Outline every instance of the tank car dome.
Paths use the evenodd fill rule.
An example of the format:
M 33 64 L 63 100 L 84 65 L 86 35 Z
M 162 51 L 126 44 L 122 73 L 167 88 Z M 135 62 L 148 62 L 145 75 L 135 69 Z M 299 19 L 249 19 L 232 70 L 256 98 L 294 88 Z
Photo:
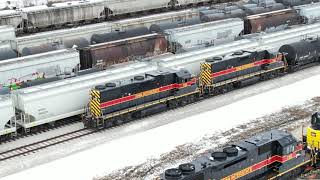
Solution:
M 227 159 L 227 153 L 223 152 L 213 152 L 211 155 L 213 159 L 219 161 L 223 161 Z
M 116 83 L 106 83 L 105 86 L 110 88 L 111 87 L 116 87 Z
M 1 49 L 0 52 L 0 61 L 3 60 L 15 58 L 17 57 L 17 52 L 13 51 L 15 50 L 9 49 L 5 48 L 7 49 Z
M 186 175 L 191 174 L 195 172 L 195 165 L 191 163 L 186 163 L 184 164 L 180 164 L 179 167 L 180 171 L 181 169 L 182 174 Z
M 224 150 L 222 151 L 226 153 L 228 157 L 237 156 L 238 154 L 238 149 L 235 147 L 226 147 L 223 149 Z
M 134 79 L 135 80 L 139 81 L 144 80 L 144 76 L 135 76 Z
M 94 87 L 96 88 L 94 89 L 101 90 L 102 90 L 106 88 L 104 85 L 98 85 Z
M 182 175 L 182 171 L 180 169 L 176 168 L 170 168 L 172 169 L 167 169 L 165 172 L 165 177 L 169 179 L 179 179 Z

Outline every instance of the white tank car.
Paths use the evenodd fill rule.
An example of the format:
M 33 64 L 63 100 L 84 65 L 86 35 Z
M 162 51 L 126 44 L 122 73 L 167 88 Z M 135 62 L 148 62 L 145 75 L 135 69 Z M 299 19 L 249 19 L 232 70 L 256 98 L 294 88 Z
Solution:
M 11 98 L 9 97 L 11 96 L 2 96 L 4 95 L 0 96 L 0 136 L 16 132 L 15 115 L 15 113 L 13 103 Z
M 45 28 L 53 25 L 58 27 L 62 25 L 76 23 L 82 21 L 89 21 L 98 20 L 104 17 L 104 5 L 97 3 L 89 3 L 85 2 L 80 4 L 74 4 L 57 7 L 38 6 L 23 8 L 22 7 L 23 17 L 27 22 L 27 28 Z
M 11 59 L 5 60 L 0 61 L 0 85 L 9 85 L 14 83 L 18 83 L 39 78 L 47 78 L 70 73 L 78 66 L 80 62 L 79 55 L 78 51 L 73 49 L 63 49 L 65 50 L 60 50 L 44 53 Z
M 238 18 L 232 18 L 230 19 L 222 20 L 218 21 L 210 22 L 183 27 L 172 29 L 166 30 L 164 31 L 166 38 L 169 43 L 169 49 L 174 52 L 187 51 L 193 49 L 219 45 L 225 43 L 231 42 L 235 40 L 242 33 L 244 29 L 244 23 L 242 19 Z
M 0 13 L 0 25 L 12 25 L 15 29 L 20 30 L 22 30 L 23 26 L 23 24 L 22 13 L 20 11 L 12 10 L 1 10 Z
M 12 95 L 16 109 L 20 112 L 22 119 L 17 122 L 21 126 L 26 129 L 46 123 L 53 122 L 65 118 L 77 115 L 84 113 L 85 108 L 89 102 L 89 92 L 92 87 L 106 83 L 130 77 L 152 71 L 158 68 L 148 63 L 132 63 L 134 64 L 121 66 L 120 67 L 86 75 L 76 77 L 62 80 L 46 84 L 18 90 L 14 91 Z
M 277 52 L 282 45 L 289 43 L 297 42 L 310 35 L 315 36 L 320 36 L 320 23 L 310 25 L 304 25 L 300 26 L 290 29 L 279 32 L 269 33 L 270 34 L 263 33 L 250 39 L 245 39 L 238 41 L 236 41 L 219 46 L 206 48 L 174 55 L 162 59 L 158 64 L 164 68 L 180 66 L 184 67 L 194 74 L 198 75 L 200 70 L 199 67 L 201 62 L 202 62 L 206 59 L 215 57 L 220 56 L 242 50 L 247 49 L 257 48 L 262 46 L 266 46 L 270 48 L 269 51 L 273 53 L 277 53 Z
M 316 22 L 320 20 L 320 4 L 319 2 L 317 3 L 308 4 L 299 6 L 294 6 L 293 8 L 297 10 L 297 11 L 300 15 L 304 22 L 304 23 L 308 23 L 308 24 Z

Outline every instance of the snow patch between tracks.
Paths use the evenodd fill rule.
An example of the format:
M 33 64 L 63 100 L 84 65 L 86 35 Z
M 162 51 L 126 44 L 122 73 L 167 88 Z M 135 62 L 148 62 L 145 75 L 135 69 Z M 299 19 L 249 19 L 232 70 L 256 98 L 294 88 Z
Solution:
M 316 82 L 320 82 L 320 75 L 318 75 L 299 82 L 264 93 L 245 99 L 223 107 L 201 114 L 196 115 L 162 126 L 133 135 L 128 137 L 124 137 L 65 158 L 61 159 L 3 178 L 4 180 L 27 179 L 47 179 L 45 180 L 67 179 L 88 180 L 95 176 L 102 176 L 115 170 L 127 166 L 139 164 L 150 158 L 157 158 L 162 154 L 171 150 L 177 146 L 183 144 L 201 140 L 202 137 L 209 135 L 218 134 L 222 132 L 227 131 L 237 126 L 248 122 L 264 115 L 271 113 L 289 105 L 302 103 L 306 100 L 320 95 Z M 226 139 L 222 137 L 216 140 L 223 143 Z

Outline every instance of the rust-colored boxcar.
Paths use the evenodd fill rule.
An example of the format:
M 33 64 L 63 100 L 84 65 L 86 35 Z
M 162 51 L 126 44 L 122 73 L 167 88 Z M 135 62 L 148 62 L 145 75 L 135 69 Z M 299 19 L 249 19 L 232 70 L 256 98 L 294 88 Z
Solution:
M 104 68 L 111 65 L 134 60 L 155 55 L 161 54 L 167 52 L 167 42 L 164 36 L 156 33 L 151 34 L 130 38 L 104 43 L 92 45 L 88 47 L 79 50 L 80 52 L 80 59 L 81 69 L 86 69 L 99 66 Z
M 259 14 L 248 16 L 245 19 L 245 34 L 248 34 L 261 32 L 266 31 L 268 32 L 282 30 L 288 26 L 294 25 L 299 23 L 299 16 L 296 12 L 295 10 L 289 9 L 284 9 L 282 10 L 274 11 L 266 13 Z

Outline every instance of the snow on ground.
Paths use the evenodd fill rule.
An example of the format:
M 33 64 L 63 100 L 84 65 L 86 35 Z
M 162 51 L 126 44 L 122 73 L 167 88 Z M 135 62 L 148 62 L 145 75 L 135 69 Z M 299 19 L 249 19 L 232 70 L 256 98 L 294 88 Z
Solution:
M 198 140 L 205 135 L 227 130 L 261 116 L 279 110 L 283 107 L 293 104 L 298 104 L 303 102 L 307 99 L 320 95 L 319 91 L 315 82 L 320 82 L 320 75 L 318 75 L 299 82 L 258 95 L 242 100 L 215 110 L 196 115 L 162 126 L 139 133 L 128 137 L 124 137 L 65 158 L 54 161 L 4 178 L 4 180 L 29 179 L 44 179 L 48 180 L 55 179 L 67 179 L 88 180 L 95 176 L 99 176 L 117 169 L 130 165 L 138 164 L 146 160 L 147 158 L 156 157 L 163 153 L 171 150 L 178 145 Z

